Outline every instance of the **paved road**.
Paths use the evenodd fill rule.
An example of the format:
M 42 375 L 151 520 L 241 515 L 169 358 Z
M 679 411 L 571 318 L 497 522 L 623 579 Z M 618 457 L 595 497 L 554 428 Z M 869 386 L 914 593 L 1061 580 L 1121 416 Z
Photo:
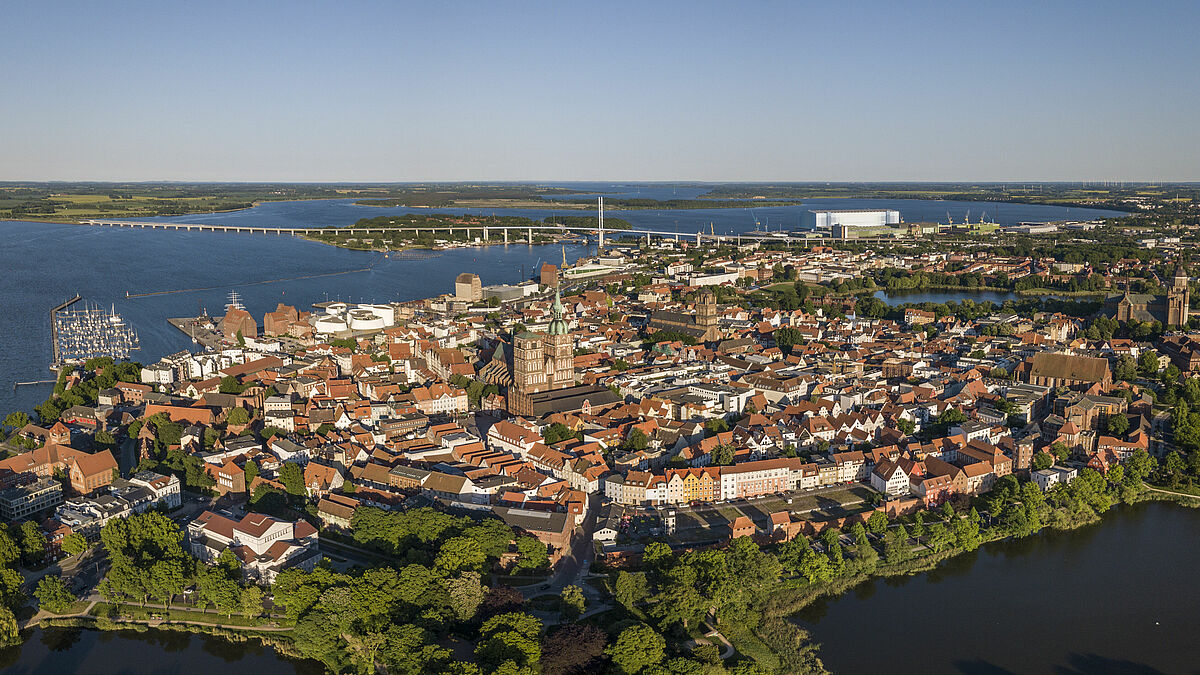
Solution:
M 1178 492 L 1157 488 L 1148 485 L 1144 486 L 1151 491 L 1183 497 L 1186 497 L 1194 499 L 1200 499 L 1200 496 L 1194 494 Z
M 126 437 L 121 440 L 118 445 L 117 459 L 120 472 L 124 476 L 129 476 L 138 465 L 138 460 L 136 452 L 136 440 L 131 438 Z
M 594 553 L 592 537 L 596 526 L 600 499 L 598 495 L 588 495 L 588 505 L 582 526 L 578 527 L 573 534 L 569 551 L 561 557 L 552 576 L 548 581 L 518 588 L 525 594 L 527 599 L 541 595 L 552 594 L 558 595 L 566 585 L 582 585 L 581 580 L 588 574 Z

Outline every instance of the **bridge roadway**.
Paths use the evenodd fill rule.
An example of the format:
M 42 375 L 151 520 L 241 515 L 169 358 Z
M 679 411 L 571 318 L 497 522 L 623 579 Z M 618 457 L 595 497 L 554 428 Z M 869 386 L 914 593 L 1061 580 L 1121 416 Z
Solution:
M 867 243 L 897 243 L 905 240 L 885 237 L 837 240 L 818 235 L 808 236 L 780 235 L 756 233 L 735 234 L 695 233 L 641 229 L 599 229 L 593 226 L 538 225 L 534 226 L 475 225 L 433 227 L 429 226 L 367 227 L 336 227 L 308 228 L 232 225 L 91 219 L 80 221 L 79 225 L 131 228 L 285 235 L 299 236 L 332 233 L 358 235 L 403 232 L 445 232 L 452 235 L 456 232 L 480 231 L 483 242 L 491 242 L 491 232 L 500 232 L 505 244 L 509 242 L 510 230 L 519 234 L 525 234 L 528 242 L 532 243 L 533 233 L 574 233 L 598 236 L 601 246 L 607 238 L 630 236 L 664 239 L 678 241 L 694 241 L 698 244 L 704 241 L 721 243 L 739 241 L 777 242 L 808 245 L 844 241 Z

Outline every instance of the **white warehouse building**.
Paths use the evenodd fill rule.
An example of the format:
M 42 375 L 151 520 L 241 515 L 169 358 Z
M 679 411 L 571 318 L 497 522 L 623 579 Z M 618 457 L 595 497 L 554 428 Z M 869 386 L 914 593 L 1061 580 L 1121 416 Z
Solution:
M 815 231 L 830 231 L 836 226 L 840 225 L 851 228 L 858 227 L 883 227 L 901 224 L 901 218 L 898 210 L 886 209 L 879 210 L 815 210 L 805 212 L 802 217 L 802 225 L 803 229 Z

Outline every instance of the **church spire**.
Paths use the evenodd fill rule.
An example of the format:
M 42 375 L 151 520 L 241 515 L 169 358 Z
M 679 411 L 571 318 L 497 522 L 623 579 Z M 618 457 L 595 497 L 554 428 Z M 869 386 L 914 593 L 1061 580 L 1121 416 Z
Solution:
M 555 300 L 551 309 L 552 319 L 549 326 L 548 334 L 552 336 L 563 335 L 567 335 L 569 331 L 567 323 L 563 318 L 564 310 L 561 300 L 560 287 L 556 284 L 555 291 Z

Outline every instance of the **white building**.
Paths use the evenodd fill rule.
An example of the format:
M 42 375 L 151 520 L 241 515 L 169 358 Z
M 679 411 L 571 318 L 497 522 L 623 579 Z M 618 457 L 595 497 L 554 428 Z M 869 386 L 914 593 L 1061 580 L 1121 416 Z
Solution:
M 909 493 L 909 477 L 902 467 L 897 464 L 887 460 L 882 460 L 875 467 L 870 476 L 871 487 L 878 492 L 889 495 L 903 495 Z
M 1031 472 L 1031 478 L 1043 492 L 1048 490 L 1055 485 L 1060 483 L 1065 484 L 1071 482 L 1078 474 L 1078 469 L 1071 467 L 1055 467 L 1039 470 Z
M 318 531 L 305 520 L 291 522 L 256 513 L 248 513 L 239 522 L 210 511 L 205 511 L 188 525 L 188 536 L 191 552 L 199 560 L 210 563 L 215 561 L 223 551 L 230 550 L 240 562 L 245 576 L 270 585 L 279 572 L 291 566 L 311 571 L 320 557 Z
M 719 285 L 727 283 L 734 284 L 739 280 L 739 272 L 734 271 L 732 272 L 727 272 L 699 275 L 692 275 L 688 281 L 689 285 L 696 287 L 703 286 L 710 286 Z
M 171 509 L 180 508 L 181 502 L 180 481 L 176 475 L 163 475 L 149 471 L 143 471 L 135 474 L 128 479 L 129 484 L 143 488 L 151 493 L 154 497 L 154 504 L 162 503 Z
M 859 228 L 880 227 L 899 225 L 901 221 L 899 210 L 885 209 L 887 210 L 820 210 L 808 211 L 802 214 L 802 229 L 818 231 L 831 231 L 834 227 L 839 225 L 849 228 Z

